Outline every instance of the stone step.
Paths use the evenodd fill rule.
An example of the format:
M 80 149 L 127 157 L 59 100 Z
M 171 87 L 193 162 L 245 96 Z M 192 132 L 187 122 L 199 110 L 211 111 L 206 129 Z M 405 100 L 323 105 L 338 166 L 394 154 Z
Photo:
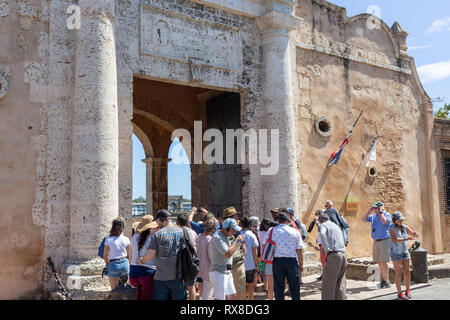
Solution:
M 304 264 L 303 267 L 302 277 L 304 277 L 316 274 L 318 275 L 322 274 L 322 266 L 320 262 L 318 262 L 314 263 Z
M 319 262 L 319 258 L 317 254 L 311 251 L 305 251 L 307 252 L 303 252 L 303 262 L 305 265 L 308 264 L 312 264 L 318 262 Z
M 61 275 L 60 277 L 63 285 L 69 292 L 78 290 L 82 288 L 85 290 L 90 290 L 93 288 L 105 287 L 109 287 L 109 281 L 107 276 L 103 277 L 103 279 L 101 275 L 86 275 L 82 276 L 70 275 Z

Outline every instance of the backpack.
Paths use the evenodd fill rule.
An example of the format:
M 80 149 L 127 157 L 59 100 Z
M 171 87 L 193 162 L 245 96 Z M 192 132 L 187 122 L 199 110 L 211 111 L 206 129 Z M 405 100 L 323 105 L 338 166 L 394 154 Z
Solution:
M 271 264 L 273 264 L 274 253 L 275 249 L 275 242 L 273 242 L 272 238 L 273 228 L 274 230 L 273 226 L 270 230 L 269 237 L 268 239 L 263 246 L 263 251 L 262 256 L 264 263 Z
M 200 268 L 200 262 L 194 247 L 189 239 L 188 231 L 184 228 L 182 228 L 183 232 L 183 235 L 180 239 L 180 248 L 177 257 L 176 266 L 178 274 L 177 279 L 181 279 L 185 281 L 194 281 L 196 278 Z
M 106 238 L 107 237 L 103 238 L 103 239 L 98 249 L 98 256 L 103 259 L 104 250 L 104 246 Z

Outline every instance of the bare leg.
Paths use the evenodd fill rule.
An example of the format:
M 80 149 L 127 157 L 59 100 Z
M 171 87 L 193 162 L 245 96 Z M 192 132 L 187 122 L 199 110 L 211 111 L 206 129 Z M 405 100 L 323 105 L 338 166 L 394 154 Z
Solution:
M 202 297 L 203 295 L 203 282 L 197 282 L 198 293 L 199 297 Z
M 394 268 L 395 272 L 395 282 L 397 290 L 399 294 L 402 293 L 401 287 L 401 283 L 402 271 L 403 271 L 401 261 L 393 261 Z
M 194 286 L 188 286 L 188 299 L 191 300 L 195 300 L 196 298 L 196 291 Z
M 406 290 L 409 290 L 410 288 L 410 261 L 409 259 L 405 259 L 404 261 L 403 259 L 403 269 L 405 284 Z
M 274 282 L 273 275 L 267 275 L 268 295 L 268 300 L 273 300 L 274 298 Z
M 109 278 L 110 285 L 111 287 L 111 291 L 118 285 L 119 281 L 119 277 L 115 277 L 117 278 Z
M 389 268 L 387 264 L 387 262 L 378 262 L 379 267 L 380 269 L 381 275 L 383 279 L 385 282 L 389 282 Z
M 254 283 L 247 283 L 247 300 L 254 300 Z

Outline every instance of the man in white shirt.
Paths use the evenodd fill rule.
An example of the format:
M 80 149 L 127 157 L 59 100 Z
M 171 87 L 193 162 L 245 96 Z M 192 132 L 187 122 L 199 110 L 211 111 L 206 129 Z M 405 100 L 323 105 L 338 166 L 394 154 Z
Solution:
M 287 280 L 291 293 L 292 300 L 300 300 L 300 274 L 303 270 L 303 260 L 302 251 L 303 247 L 301 235 L 299 231 L 289 226 L 290 222 L 289 216 L 284 212 L 280 212 L 278 215 L 279 226 L 274 227 L 273 232 L 272 239 L 275 243 L 273 266 L 274 288 L 275 300 L 284 300 L 285 283 L 287 278 Z M 266 235 L 264 242 L 266 242 L 269 236 L 269 231 Z

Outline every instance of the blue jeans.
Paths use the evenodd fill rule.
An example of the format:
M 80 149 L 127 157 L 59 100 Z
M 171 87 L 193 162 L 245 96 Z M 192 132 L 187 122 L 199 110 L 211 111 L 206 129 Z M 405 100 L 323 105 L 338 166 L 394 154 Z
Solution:
M 300 300 L 300 285 L 299 268 L 298 263 L 296 258 L 279 258 L 275 257 L 273 263 L 273 267 L 274 289 L 275 300 L 284 300 L 285 280 L 286 278 L 288 283 L 291 294 L 292 300 Z
M 173 300 L 187 300 L 186 283 L 182 280 L 175 280 L 163 281 L 153 280 L 153 300 L 168 300 L 170 294 Z

